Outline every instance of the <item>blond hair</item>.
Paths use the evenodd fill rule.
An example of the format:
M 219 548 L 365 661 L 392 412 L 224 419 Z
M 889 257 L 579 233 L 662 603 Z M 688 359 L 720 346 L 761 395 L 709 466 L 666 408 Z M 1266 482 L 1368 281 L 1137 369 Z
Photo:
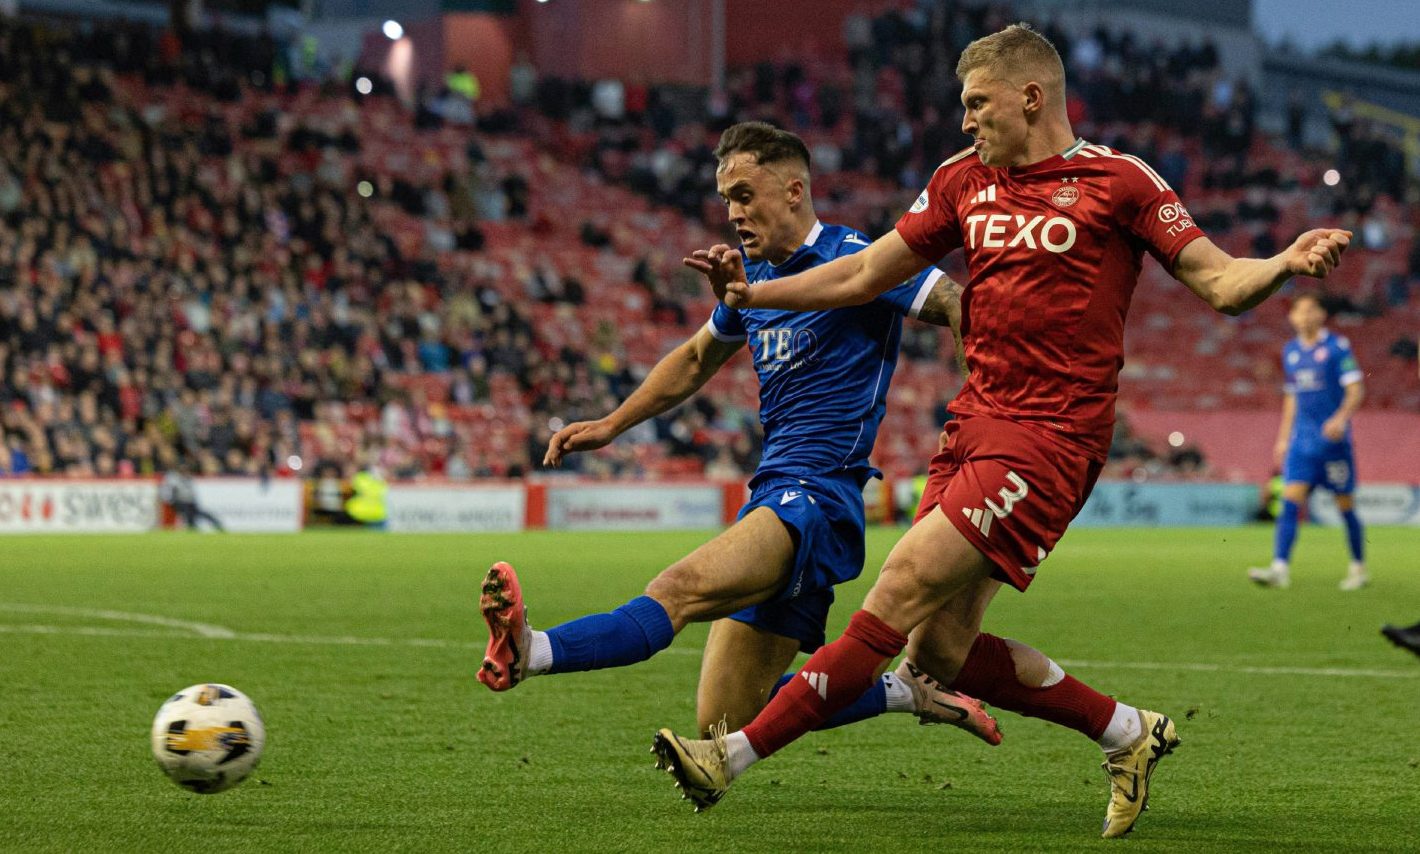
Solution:
M 993 79 L 1006 80 L 1018 85 L 1033 81 L 1050 91 L 1063 103 L 1065 79 L 1063 63 L 1057 50 L 1051 42 L 1024 21 L 971 42 L 962 53 L 956 68 L 956 75 L 963 82 L 972 71 L 985 68 Z

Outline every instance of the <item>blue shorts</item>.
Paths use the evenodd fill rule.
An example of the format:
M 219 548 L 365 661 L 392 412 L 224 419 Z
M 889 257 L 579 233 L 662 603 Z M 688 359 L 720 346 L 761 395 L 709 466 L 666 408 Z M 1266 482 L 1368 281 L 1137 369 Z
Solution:
M 769 472 L 750 481 L 751 499 L 739 510 L 739 520 L 758 507 L 771 508 L 789 530 L 796 546 L 790 578 L 783 589 L 772 599 L 734 613 L 729 618 L 778 635 L 799 640 L 801 650 L 809 654 L 824 644 L 826 616 L 834 599 L 833 586 L 860 576 L 865 556 L 863 486 L 877 471 L 860 470 L 801 478 Z
M 1355 491 L 1356 480 L 1352 446 L 1348 441 L 1336 442 L 1324 442 L 1309 446 L 1293 441 L 1283 465 L 1283 483 L 1304 483 L 1310 488 L 1319 487 L 1324 488 L 1335 494 L 1348 495 Z

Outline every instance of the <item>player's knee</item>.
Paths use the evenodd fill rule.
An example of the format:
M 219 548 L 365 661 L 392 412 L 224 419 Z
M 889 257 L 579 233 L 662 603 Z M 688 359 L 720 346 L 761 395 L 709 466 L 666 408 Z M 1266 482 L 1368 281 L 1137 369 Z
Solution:
M 929 601 L 931 592 L 923 582 L 911 561 L 899 560 L 886 563 L 864 603 L 864 608 L 878 615 L 906 616 L 920 613 L 924 616 L 933 609 L 923 604 Z M 915 625 L 919 620 L 910 621 L 910 625 Z
M 1064 672 L 1055 662 L 1036 649 L 1011 639 L 1004 639 L 1014 665 L 1017 681 L 1024 686 L 1031 688 L 1045 688 L 1056 684 L 1064 678 Z
M 645 589 L 645 595 L 657 601 L 665 610 L 677 633 L 687 624 L 702 619 L 710 610 L 714 603 L 704 588 L 704 576 L 686 562 L 682 561 L 666 569 L 653 579 Z
M 645 588 L 645 595 L 659 603 L 665 610 L 674 628 L 678 631 L 688 622 L 687 614 L 690 610 L 690 597 L 683 583 L 668 570 L 652 580 Z
M 1282 497 L 1286 500 L 1298 504 L 1304 503 L 1308 497 L 1308 487 L 1304 484 L 1287 484 L 1283 490 Z
M 1344 513 L 1353 511 L 1355 505 L 1354 496 L 1349 494 L 1335 496 L 1335 502 L 1338 510 Z

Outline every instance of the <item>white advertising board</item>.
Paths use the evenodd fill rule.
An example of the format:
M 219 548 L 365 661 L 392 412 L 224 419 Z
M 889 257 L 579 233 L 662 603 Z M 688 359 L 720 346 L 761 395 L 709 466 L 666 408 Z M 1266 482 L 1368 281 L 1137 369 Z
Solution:
M 724 491 L 719 485 L 701 484 L 667 484 L 568 485 L 548 485 L 546 502 L 546 524 L 549 529 L 582 530 L 660 530 L 713 528 L 722 526 Z
M 151 481 L 66 481 L 62 480 L 30 481 L 0 481 L 0 533 L 30 532 L 85 533 L 139 532 L 155 529 L 158 521 L 157 484 Z
M 393 484 L 390 488 L 387 499 L 387 529 L 393 531 L 418 532 L 510 532 L 522 530 L 526 511 L 526 489 L 521 485 L 446 485 L 434 486 Z
M 1357 486 L 1355 497 L 1358 514 L 1363 523 L 1378 525 L 1420 525 L 1420 487 L 1405 484 L 1363 483 Z M 1329 525 L 1339 525 L 1343 522 L 1336 508 L 1333 496 L 1325 490 L 1314 490 L 1310 503 L 1310 512 L 1316 521 Z
M 217 520 L 226 532 L 259 532 L 275 533 L 298 532 L 303 528 L 303 486 L 301 481 L 292 479 L 224 478 L 194 480 L 197 507 Z

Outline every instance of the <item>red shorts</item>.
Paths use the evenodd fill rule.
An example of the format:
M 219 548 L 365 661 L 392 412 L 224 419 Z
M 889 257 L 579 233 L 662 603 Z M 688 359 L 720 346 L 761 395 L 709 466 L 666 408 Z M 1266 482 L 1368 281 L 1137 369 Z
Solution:
M 948 422 L 945 427 L 946 447 L 931 460 L 926 486 L 915 520 L 920 520 L 937 505 L 969 541 L 997 566 L 996 577 L 1023 591 L 1028 587 L 1040 562 L 1048 555 L 1087 500 L 1103 465 L 1015 422 L 971 415 Z

